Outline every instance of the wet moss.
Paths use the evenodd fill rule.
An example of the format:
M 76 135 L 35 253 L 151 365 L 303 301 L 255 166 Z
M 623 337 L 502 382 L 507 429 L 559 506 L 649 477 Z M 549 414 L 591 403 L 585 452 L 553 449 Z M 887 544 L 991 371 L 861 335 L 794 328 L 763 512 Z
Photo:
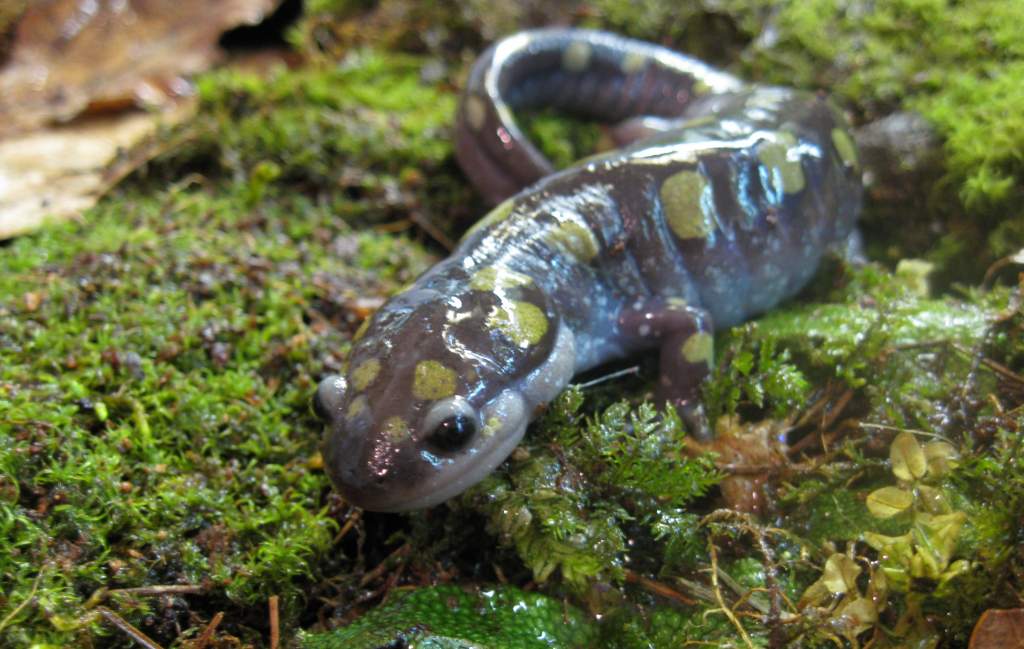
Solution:
M 309 649 L 371 649 L 399 642 L 414 646 L 476 647 L 500 649 L 561 649 L 590 646 L 596 637 L 594 631 L 580 611 L 555 599 L 505 586 L 470 593 L 450 584 L 402 593 L 348 627 L 330 633 L 305 635 L 301 645 Z
M 322 499 L 328 484 L 317 466 L 319 429 L 307 408 L 311 388 L 325 371 L 338 365 L 349 333 L 358 322 L 351 303 L 358 295 L 395 289 L 424 267 L 430 257 L 414 244 L 386 235 L 356 234 L 345 222 L 303 196 L 267 197 L 246 209 L 247 183 L 211 183 L 152 192 L 129 187 L 91 212 L 87 223 L 58 227 L 16 241 L 4 251 L 0 284 L 0 459 L 7 497 L 0 503 L 7 531 L 0 555 L 0 570 L 14 587 L 6 592 L 6 636 L 14 645 L 46 642 L 80 644 L 105 631 L 85 602 L 94 591 L 160 584 L 193 585 L 198 593 L 217 593 L 240 606 L 262 606 L 269 595 L 278 595 L 289 617 L 305 607 L 304 583 L 314 580 L 339 525 Z M 158 638 L 179 622 L 160 619 L 171 611 L 149 599 L 134 598 L 121 612 Z M 385 261 L 393 267 L 391 278 L 359 269 Z M 244 636 L 256 632 L 241 619 L 234 632 Z

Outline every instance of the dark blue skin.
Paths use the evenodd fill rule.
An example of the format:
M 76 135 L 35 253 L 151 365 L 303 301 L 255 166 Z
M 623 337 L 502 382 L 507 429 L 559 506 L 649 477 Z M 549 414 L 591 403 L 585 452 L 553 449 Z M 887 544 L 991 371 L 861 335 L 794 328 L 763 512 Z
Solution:
M 712 330 L 732 326 L 773 307 L 805 286 L 828 247 L 842 247 L 852 237 L 862 198 L 856 151 L 841 115 L 823 96 L 778 87 L 752 86 L 664 48 L 596 31 L 552 29 L 519 33 L 494 45 L 477 61 L 462 97 L 456 124 L 457 156 L 468 176 L 497 207 L 468 233 L 452 255 L 382 307 L 354 345 L 346 375 L 323 380 L 316 399 L 328 423 L 324 457 L 332 482 L 351 503 L 371 510 L 396 511 L 432 506 L 462 492 L 500 464 L 517 445 L 533 415 L 567 385 L 574 374 L 616 358 L 658 347 L 662 366 L 656 398 L 692 415 L 699 385 L 712 366 Z M 556 173 L 517 128 L 511 110 L 549 105 L 613 124 L 623 147 Z

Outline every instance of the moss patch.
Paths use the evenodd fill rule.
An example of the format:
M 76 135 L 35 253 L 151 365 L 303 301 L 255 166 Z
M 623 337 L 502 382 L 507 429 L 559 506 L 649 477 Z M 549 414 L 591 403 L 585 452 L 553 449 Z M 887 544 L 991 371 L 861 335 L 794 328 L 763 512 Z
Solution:
M 367 94 L 367 83 L 416 70 L 406 59 L 375 58 L 376 72 L 362 78 L 363 65 L 278 74 L 267 80 L 221 72 L 200 82 L 205 109 L 185 148 L 175 150 L 91 211 L 82 224 L 61 226 L 10 243 L 0 256 L 0 514 L 5 523 L 0 566 L 6 585 L 0 605 L 3 639 L 13 645 L 86 645 L 114 633 L 92 607 L 100 601 L 161 642 L 171 642 L 180 627 L 208 621 L 214 610 L 190 608 L 207 597 L 233 606 L 263 608 L 271 594 L 280 597 L 286 627 L 292 628 L 322 570 L 352 570 L 348 560 L 325 560 L 342 520 L 319 467 L 320 427 L 307 407 L 318 378 L 340 370 L 350 334 L 363 316 L 358 298 L 393 291 L 424 269 L 434 257 L 406 238 L 353 230 L 351 222 L 392 221 L 398 208 L 380 189 L 390 183 L 404 192 L 403 169 L 440 164 L 450 149 L 438 126 L 448 118 L 443 99 L 434 113 L 417 108 L 406 133 L 424 146 L 410 149 L 387 122 L 423 88 L 415 79 L 389 86 L 395 94 Z M 156 585 L 191 586 L 195 594 L 182 599 L 116 594 L 126 588 Z M 360 169 L 358 197 L 319 194 L 315 186 L 336 185 L 347 167 Z M 221 630 L 252 642 L 265 631 L 262 620 L 240 616 Z M 186 161 L 206 175 L 170 175 Z
M 372 649 L 394 643 L 407 643 L 411 646 L 470 646 L 488 649 L 568 649 L 590 645 L 597 636 L 580 611 L 551 598 L 506 587 L 469 592 L 452 585 L 444 585 L 400 594 L 392 600 L 348 627 L 329 633 L 305 635 L 302 644 L 305 649 Z

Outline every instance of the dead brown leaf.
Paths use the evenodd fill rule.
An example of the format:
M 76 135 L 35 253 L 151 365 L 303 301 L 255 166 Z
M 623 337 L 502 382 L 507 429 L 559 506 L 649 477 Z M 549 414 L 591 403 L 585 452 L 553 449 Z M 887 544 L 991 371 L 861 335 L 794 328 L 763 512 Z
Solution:
M 973 630 L 969 644 L 969 649 L 1024 649 L 1024 609 L 990 609 L 984 612 Z
M 245 23 L 256 23 L 278 4 L 279 0 L 122 0 L 115 2 L 97 2 L 93 0 L 44 0 L 32 4 L 18 20 L 7 63 L 0 71 L 0 136 L 35 128 L 53 121 L 67 121 L 93 103 L 118 105 L 122 102 L 147 104 L 162 103 L 165 96 L 189 92 L 187 85 L 179 80 L 184 75 L 205 69 L 218 57 L 217 40 L 226 29 Z
M 172 110 L 157 114 L 134 111 L 121 115 L 109 115 L 83 118 L 68 124 L 24 134 L 0 141 L 0 240 L 36 229 L 46 222 L 73 218 L 92 205 L 121 175 L 109 173 L 110 167 L 127 151 L 155 134 L 161 123 L 173 123 L 191 114 L 195 102 L 185 101 Z M 144 161 L 144 156 L 136 156 L 137 165 Z
M 35 229 L 48 220 L 71 219 L 90 206 L 122 176 L 146 160 L 159 148 L 145 145 L 161 125 L 180 121 L 192 114 L 191 87 L 182 76 L 206 69 L 221 55 L 216 41 L 225 30 L 244 23 L 256 23 L 279 4 L 280 0 L 115 0 L 40 0 L 28 4 L 15 2 L 11 11 L 0 13 L 8 37 L 0 69 L 0 240 Z

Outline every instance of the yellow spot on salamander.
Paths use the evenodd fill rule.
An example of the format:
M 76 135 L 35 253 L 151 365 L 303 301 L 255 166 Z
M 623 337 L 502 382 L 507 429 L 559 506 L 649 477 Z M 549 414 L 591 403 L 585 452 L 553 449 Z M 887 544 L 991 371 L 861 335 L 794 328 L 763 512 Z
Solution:
M 356 391 L 361 391 L 367 388 L 376 379 L 379 374 L 381 367 L 380 361 L 374 357 L 365 361 L 355 368 L 351 373 L 351 382 Z
M 702 363 L 710 365 L 713 357 L 713 338 L 711 334 L 704 332 L 699 332 L 690 336 L 684 343 L 681 349 L 681 353 L 685 360 L 691 363 Z
M 486 323 L 488 327 L 498 329 L 517 345 L 523 348 L 539 343 L 549 329 L 549 322 L 544 312 L 536 305 L 523 301 L 514 301 L 495 308 L 489 316 Z
M 691 119 L 682 124 L 681 127 L 687 129 L 696 128 L 716 123 L 718 121 L 714 115 L 705 115 Z
M 797 143 L 795 136 L 790 133 L 783 131 L 776 134 L 774 141 L 761 144 L 758 150 L 758 156 L 761 162 L 775 174 L 781 184 L 782 191 L 788 194 L 797 193 L 805 187 L 805 179 L 800 160 L 793 148 Z
M 368 330 L 371 318 L 367 316 L 363 321 L 352 336 L 352 342 L 356 342 L 363 338 L 367 330 Z
M 470 280 L 470 287 L 475 290 L 482 291 L 493 291 L 497 289 L 506 289 L 525 286 L 532 282 L 532 278 L 524 274 L 505 268 L 497 266 L 490 266 L 482 269 L 473 274 Z
M 546 232 L 543 237 L 544 241 L 582 262 L 589 262 L 599 253 L 599 244 L 593 232 L 581 223 L 573 220 L 561 221 Z
M 438 361 L 428 360 L 420 362 L 415 366 L 412 391 L 415 398 L 421 400 L 435 400 L 444 398 L 454 395 L 456 388 L 456 372 Z
M 349 420 L 357 417 L 365 411 L 367 406 L 367 402 L 365 396 L 359 395 L 351 402 L 346 412 L 346 416 Z
M 498 205 L 492 210 L 469 228 L 463 236 L 461 240 L 465 240 L 477 232 L 489 228 L 506 219 L 512 213 L 514 205 L 514 198 L 509 198 Z
M 831 132 L 831 137 L 833 144 L 841 159 L 845 165 L 854 168 L 858 167 L 858 159 L 856 147 L 849 135 L 842 128 L 834 128 Z
M 382 430 L 392 442 L 398 443 L 410 438 L 410 431 L 408 425 L 404 419 L 398 416 L 395 416 L 388 419 L 383 423 Z
M 501 427 L 501 420 L 496 416 L 491 416 L 486 422 L 480 434 L 484 437 L 492 437 Z
M 564 69 L 570 72 L 580 72 L 587 68 L 589 64 L 592 52 L 591 46 L 585 42 L 579 41 L 575 41 L 568 46 L 563 53 L 562 60 L 562 65 Z
M 471 95 L 466 98 L 464 106 L 465 115 L 470 126 L 473 130 L 478 131 L 483 127 L 486 117 L 486 106 L 483 99 L 476 95 Z
M 633 74 L 639 72 L 646 64 L 648 60 L 647 56 L 644 55 L 637 52 L 630 52 L 622 59 L 621 66 L 622 72 L 626 74 Z
M 704 208 L 704 196 L 710 189 L 705 178 L 697 171 L 690 170 L 677 173 L 669 177 L 663 182 L 659 192 L 667 222 L 671 230 L 681 239 L 706 238 L 712 231 L 712 226 Z

